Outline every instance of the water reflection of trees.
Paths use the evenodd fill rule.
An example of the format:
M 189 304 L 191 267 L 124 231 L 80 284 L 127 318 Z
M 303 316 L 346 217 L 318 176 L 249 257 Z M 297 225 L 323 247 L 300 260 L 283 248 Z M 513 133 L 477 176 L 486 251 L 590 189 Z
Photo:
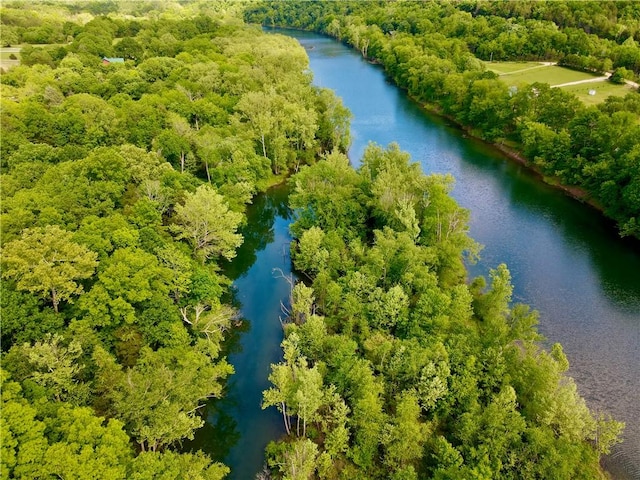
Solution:
M 234 405 L 234 400 L 226 397 L 218 400 L 212 400 L 204 407 L 203 414 L 205 421 L 204 425 L 196 431 L 194 439 L 183 444 L 183 451 L 195 452 L 201 450 L 208 453 L 215 461 L 224 462 L 231 450 L 236 444 L 240 438 L 240 433 L 237 427 L 237 422 L 229 412 L 233 411 Z
M 274 223 L 278 217 L 288 219 L 291 215 L 287 202 L 289 189 L 285 184 L 271 188 L 266 192 L 255 197 L 247 212 L 247 223 L 241 230 L 245 241 L 237 251 L 237 256 L 223 268 L 223 273 L 233 281 L 243 276 L 253 266 L 257 259 L 257 254 L 274 240 Z M 232 375 L 225 387 L 225 396 L 220 399 L 212 399 L 200 411 L 205 424 L 197 430 L 193 440 L 184 442 L 181 449 L 188 451 L 202 450 L 208 453 L 217 461 L 224 462 L 240 439 L 238 424 L 232 413 L 238 409 L 238 399 L 228 393 L 234 391 Z M 251 329 L 250 321 L 243 318 L 236 327 L 226 332 L 221 354 L 227 357 L 242 352 L 241 337 Z M 237 296 L 237 291 L 232 287 L 224 301 L 240 311 L 242 306 Z
M 614 222 L 608 219 L 594 209 L 541 182 L 539 176 L 516 164 L 512 164 L 500 153 L 493 148 L 477 140 L 469 140 L 449 143 L 449 148 L 455 151 L 455 155 L 472 168 L 475 176 L 483 175 L 490 179 L 492 187 L 499 191 L 493 197 L 508 200 L 508 204 L 526 212 L 520 215 L 530 215 L 543 226 L 551 225 L 558 233 L 554 238 L 564 245 L 572 251 L 583 252 L 591 271 L 597 275 L 597 282 L 603 295 L 618 308 L 629 309 L 637 306 L 640 301 L 640 279 L 637 274 L 640 269 L 640 241 L 632 238 L 620 238 Z M 476 238 L 489 246 L 491 242 Z M 500 235 L 500 230 L 496 229 L 495 234 Z M 460 180 L 461 185 L 466 182 Z
M 183 442 L 181 450 L 189 452 L 195 452 L 199 450 L 206 452 L 216 461 L 224 462 L 232 448 L 236 445 L 240 437 L 237 423 L 231 414 L 237 406 L 237 400 L 227 394 L 232 389 L 233 376 L 226 380 L 224 387 L 225 394 L 222 398 L 209 400 L 205 406 L 201 408 L 199 413 L 205 422 L 203 426 L 195 432 L 194 440 Z M 241 337 L 251 329 L 250 322 L 242 317 L 236 325 L 225 333 L 225 340 L 222 344 L 220 356 L 228 358 L 231 354 L 236 354 L 242 351 Z M 232 288 L 229 293 L 229 297 L 223 300 L 239 310 L 241 306 L 236 290 Z
M 256 261 L 257 253 L 265 248 L 268 244 L 274 240 L 274 234 L 273 227 L 276 217 L 289 218 L 290 212 L 287 202 L 289 188 L 285 185 L 280 185 L 270 189 L 265 193 L 257 195 L 247 211 L 247 222 L 241 230 L 244 239 L 243 243 L 237 251 L 237 256 L 223 269 L 223 273 L 233 281 L 246 273 Z

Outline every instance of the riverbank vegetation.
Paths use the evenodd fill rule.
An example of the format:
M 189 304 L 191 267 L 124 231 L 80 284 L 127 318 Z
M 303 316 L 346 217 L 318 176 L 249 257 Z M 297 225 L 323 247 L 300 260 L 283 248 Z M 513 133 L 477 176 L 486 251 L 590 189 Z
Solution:
M 640 134 L 640 96 L 636 90 L 622 97 L 614 96 L 595 106 L 585 106 L 573 94 L 540 82 L 510 86 L 500 80 L 499 76 L 485 67 L 482 61 L 556 61 L 562 65 L 590 72 L 613 71 L 616 77 L 636 78 L 640 72 L 640 36 L 638 4 L 634 2 L 489 2 L 476 0 L 454 3 L 432 2 L 263 2 L 247 11 L 246 18 L 252 22 L 313 30 L 327 34 L 356 48 L 365 58 L 382 65 L 390 78 L 416 100 L 453 119 L 487 141 L 495 143 L 514 143 L 536 169 L 568 186 L 576 186 L 587 192 L 593 202 L 601 206 L 606 214 L 617 221 L 621 234 L 640 237 L 640 159 L 637 139 Z
M 272 367 L 271 388 L 264 392 L 264 408 L 275 406 L 281 412 L 287 437 L 267 447 L 268 464 L 275 478 L 365 479 L 553 478 L 604 478 L 599 468 L 599 457 L 618 441 L 621 424 L 589 411 L 571 379 L 564 374 L 569 365 L 559 343 L 544 351 L 536 328 L 537 314 L 524 305 L 513 304 L 509 270 L 502 264 L 492 271 L 488 286 L 482 277 L 467 283 L 463 259 L 474 259 L 478 246 L 467 235 L 468 213 L 449 196 L 452 177 L 425 174 L 393 143 L 386 149 L 370 144 L 356 172 L 345 155 L 335 152 L 312 167 L 305 167 L 291 179 L 290 205 L 298 214 L 291 228 L 295 238 L 291 251 L 294 264 L 305 280 L 292 289 L 290 322 L 285 325 L 284 360 Z
M 220 353 L 225 334 L 238 314 L 222 300 L 230 283 L 219 271 L 244 240 L 237 230 L 245 221 L 245 207 L 255 193 L 316 158 L 323 150 L 344 149 L 348 142 L 348 113 L 332 93 L 312 87 L 304 50 L 291 38 L 265 34 L 230 14 L 232 3 L 164 4 L 164 11 L 156 11 L 157 2 L 108 2 L 43 4 L 44 16 L 35 4 L 4 2 L 2 8 L 2 33 L 18 35 L 19 41 L 67 42 L 54 46 L 24 48 L 21 65 L 0 76 L 2 99 L 1 185 L 2 191 L 2 331 L 2 476 L 9 478 L 223 478 L 229 468 L 201 453 L 180 453 L 179 444 L 203 424 L 198 409 L 210 398 L 224 395 L 224 381 L 234 371 Z M 104 62 L 103 57 L 119 57 L 119 62 Z
M 130 2 L 46 3 L 5 2 L 2 7 L 2 43 L 28 42 L 19 65 L 2 75 L 1 209 L 2 473 L 9 478 L 223 478 L 230 469 L 201 452 L 187 454 L 178 447 L 204 423 L 198 412 L 207 399 L 224 395 L 224 381 L 234 372 L 221 353 L 225 336 L 238 314 L 225 300 L 230 282 L 220 271 L 243 241 L 239 232 L 252 196 L 293 172 L 291 205 L 298 214 L 292 258 L 309 283 L 295 286 L 282 363 L 274 367 L 263 405 L 279 407 L 288 437 L 267 449 L 273 474 L 291 478 L 415 478 L 422 474 L 440 478 L 481 477 L 598 478 L 598 456 L 615 443 L 622 425 L 588 411 L 565 372 L 569 364 L 557 344 L 548 353 L 539 347 L 535 312 L 512 303 L 508 269 L 498 265 L 487 288 L 480 278 L 467 285 L 463 258 L 473 258 L 479 248 L 467 235 L 467 213 L 448 195 L 452 178 L 423 175 L 398 147 L 370 147 L 357 173 L 343 154 L 349 143 L 348 112 L 331 92 L 312 87 L 305 52 L 295 41 L 245 26 L 235 15 L 246 6 L 235 2 Z

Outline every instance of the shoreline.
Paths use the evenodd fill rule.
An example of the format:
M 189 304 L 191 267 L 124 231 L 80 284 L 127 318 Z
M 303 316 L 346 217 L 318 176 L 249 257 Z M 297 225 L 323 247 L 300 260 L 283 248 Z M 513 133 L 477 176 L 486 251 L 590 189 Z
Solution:
M 403 89 L 408 97 L 425 111 L 448 121 L 455 127 L 464 132 L 465 136 L 471 138 L 495 149 L 500 152 L 511 161 L 522 166 L 534 174 L 544 183 L 558 190 L 562 191 L 568 196 L 592 207 L 608 219 L 615 223 L 615 220 L 606 215 L 603 207 L 584 189 L 578 186 L 564 185 L 555 177 L 546 176 L 539 168 L 523 155 L 521 151 L 501 143 L 491 142 L 475 134 L 472 128 L 458 122 L 455 118 L 443 113 L 438 106 L 427 103 L 422 103 L 410 95 Z
M 620 240 L 633 243 L 636 247 L 640 247 L 640 238 L 633 235 L 621 236 L 617 221 L 606 214 L 603 206 L 586 190 L 580 186 L 562 184 L 557 177 L 547 176 L 534 164 L 523 155 L 521 151 L 501 143 L 491 142 L 477 135 L 472 128 L 460 123 L 454 118 L 442 112 L 439 106 L 425 102 L 421 102 L 409 94 L 407 90 L 393 82 L 396 86 L 404 91 L 407 97 L 424 111 L 429 114 L 435 115 L 450 122 L 450 125 L 462 131 L 464 135 L 500 152 L 509 161 L 521 166 L 536 176 L 543 183 L 562 192 L 567 196 L 597 211 L 606 221 L 610 222 L 612 230 Z M 377 64 L 384 69 L 383 65 Z
M 620 241 L 631 244 L 640 254 L 640 237 L 632 235 L 621 236 L 619 230 L 616 220 L 606 214 L 604 209 L 600 203 L 590 195 L 588 191 L 580 187 L 576 186 L 564 185 L 555 177 L 545 176 L 536 165 L 530 161 L 519 151 L 513 148 L 503 144 L 488 141 L 480 137 L 473 132 L 472 128 L 459 123 L 452 117 L 441 112 L 438 106 L 432 104 L 420 102 L 409 94 L 406 89 L 402 89 L 410 100 L 414 102 L 423 110 L 429 114 L 435 115 L 450 122 L 451 126 L 458 129 L 464 133 L 464 135 L 500 152 L 509 161 L 521 166 L 538 177 L 540 181 L 549 186 L 564 193 L 567 196 L 583 204 L 587 205 L 599 214 L 605 220 L 609 223 L 613 234 L 615 234 Z M 401 87 L 394 83 L 395 86 Z
M 576 186 L 564 185 L 555 177 L 549 177 L 544 175 L 536 165 L 522 155 L 519 151 L 502 144 L 487 142 L 478 137 L 474 137 L 494 147 L 511 160 L 521 165 L 537 175 L 544 183 L 562 191 L 572 198 L 592 207 L 608 218 L 611 218 L 606 215 L 603 207 L 583 188 Z
M 558 178 L 546 175 L 533 163 L 525 157 L 520 151 L 502 144 L 485 140 L 474 133 L 472 127 L 459 123 L 455 118 L 443 113 L 438 105 L 420 101 L 409 94 L 407 89 L 397 84 L 388 74 L 383 64 L 376 59 L 364 56 L 359 50 L 345 42 L 327 33 L 293 27 L 272 25 L 270 26 L 262 25 L 263 28 L 276 29 L 287 29 L 297 31 L 310 32 L 325 36 L 345 45 L 354 50 L 358 51 L 360 55 L 365 61 L 382 69 L 388 79 L 398 88 L 402 90 L 409 99 L 417 104 L 422 110 L 447 120 L 454 126 L 464 132 L 464 134 L 497 150 L 509 160 L 520 165 L 538 177 L 540 181 L 562 192 L 569 197 L 592 208 L 611 224 L 612 231 L 623 241 L 630 241 L 640 247 L 640 237 L 632 235 L 621 236 L 618 221 L 606 214 L 604 207 L 586 190 L 580 186 L 562 184 Z

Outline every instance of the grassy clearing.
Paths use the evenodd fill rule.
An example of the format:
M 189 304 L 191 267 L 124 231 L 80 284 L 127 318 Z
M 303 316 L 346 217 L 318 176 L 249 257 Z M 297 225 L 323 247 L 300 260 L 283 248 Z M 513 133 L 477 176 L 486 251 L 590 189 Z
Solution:
M 0 69 L 6 71 L 10 68 L 16 66 L 20 64 L 20 52 L 15 50 L 17 48 L 6 48 L 2 47 L 4 48 L 0 48 Z M 17 58 L 11 58 L 12 56 Z
M 526 83 L 530 84 L 535 82 L 546 83 L 550 85 L 557 85 L 566 83 L 593 79 L 600 76 L 552 65 L 501 76 L 502 80 L 510 85 L 517 85 L 522 83 Z
M 590 80 L 601 76 L 552 65 L 545 65 L 535 62 L 496 62 L 492 63 L 484 62 L 488 69 L 500 74 L 500 79 L 510 86 L 517 86 L 524 83 L 530 84 L 535 82 L 546 83 L 550 85 L 559 85 L 571 82 Z M 606 81 L 599 81 L 561 87 L 565 91 L 573 93 L 586 105 L 595 105 L 601 103 L 610 95 L 623 96 L 633 89 L 626 85 L 619 85 Z M 596 90 L 596 95 L 589 95 L 589 90 Z
M 42 48 L 51 47 L 66 46 L 71 44 L 69 43 L 60 43 L 38 44 L 28 44 L 24 43 L 26 44 L 17 44 L 5 48 L 19 48 L 19 49 L 23 48 L 27 46 L 31 46 L 35 48 Z
M 487 69 L 495 72 L 500 75 L 510 74 L 517 71 L 532 68 L 537 68 L 542 66 L 542 64 L 538 62 L 483 62 Z
M 579 84 L 565 87 L 560 87 L 565 91 L 573 93 L 585 104 L 589 106 L 598 104 L 604 101 L 609 96 L 624 96 L 633 90 L 631 86 L 614 84 L 605 80 L 604 82 Z M 593 95 L 587 94 L 591 90 L 595 90 L 597 94 Z

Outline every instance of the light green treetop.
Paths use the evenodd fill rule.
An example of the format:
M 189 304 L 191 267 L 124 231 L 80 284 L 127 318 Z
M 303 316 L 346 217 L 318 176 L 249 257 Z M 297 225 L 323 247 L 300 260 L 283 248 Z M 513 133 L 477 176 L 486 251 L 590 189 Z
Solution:
M 26 229 L 20 239 L 12 241 L 5 246 L 2 258 L 3 269 L 2 276 L 16 280 L 17 288 L 36 294 L 40 297 L 50 299 L 56 312 L 61 301 L 70 301 L 72 297 L 81 293 L 84 288 L 76 282 L 91 276 L 97 264 L 97 254 L 71 240 L 72 234 L 63 230 L 59 226 L 51 225 L 43 228 Z
M 224 256 L 227 260 L 235 257 L 235 249 L 241 245 L 244 237 L 236 231 L 243 218 L 242 214 L 230 210 L 223 196 L 217 193 L 215 189 L 208 185 L 202 185 L 192 194 L 187 194 L 184 204 L 175 206 L 175 217 L 176 223 L 172 228 L 179 238 L 188 240 L 198 255 L 202 258 L 203 262 L 212 257 Z

